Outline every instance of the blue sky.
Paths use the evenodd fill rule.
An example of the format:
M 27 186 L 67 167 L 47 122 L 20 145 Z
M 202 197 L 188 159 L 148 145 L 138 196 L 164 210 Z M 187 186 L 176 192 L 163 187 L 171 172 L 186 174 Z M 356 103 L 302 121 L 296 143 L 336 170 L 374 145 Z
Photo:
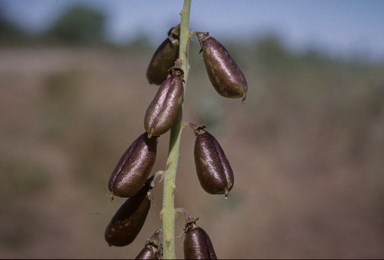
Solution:
M 309 47 L 324 50 L 331 53 L 346 56 L 357 52 L 361 55 L 373 59 L 379 60 L 384 59 L 384 1 L 379 0 L 246 0 L 192 0 L 190 24 L 190 30 L 209 31 L 212 36 L 219 39 L 235 38 L 244 40 L 257 37 L 272 32 L 279 35 L 286 45 L 297 50 L 302 50 Z M 140 33 L 150 35 L 154 42 L 162 41 L 169 28 L 179 23 L 179 13 L 184 2 L 180 0 L 53 0 L 2 0 L 3 9 L 8 17 L 16 21 L 26 29 L 37 32 L 48 28 L 54 20 L 62 11 L 75 3 L 84 3 L 104 10 L 107 16 L 108 36 L 116 42 L 123 42 L 133 38 Z

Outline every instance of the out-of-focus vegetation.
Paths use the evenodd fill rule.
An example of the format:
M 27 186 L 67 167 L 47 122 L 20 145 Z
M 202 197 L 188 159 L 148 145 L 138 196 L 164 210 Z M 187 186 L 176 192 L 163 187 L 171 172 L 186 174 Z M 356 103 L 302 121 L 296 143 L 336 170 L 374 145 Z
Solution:
M 103 11 L 98 9 L 92 8 L 82 4 L 77 4 L 66 9 L 60 16 L 55 19 L 47 29 L 41 32 L 36 32 L 32 33 L 25 30 L 6 17 L 2 7 L 0 4 L 0 46 L 17 46 L 21 47 L 28 46 L 43 46 L 47 47 L 52 46 L 83 46 L 92 47 L 99 46 L 114 48 L 124 49 L 129 52 L 143 53 L 149 51 L 151 47 L 149 37 L 145 35 L 139 35 L 134 39 L 125 43 L 117 45 L 109 41 L 106 32 L 106 25 L 107 19 Z
M 26 45 L 35 44 L 78 45 L 99 45 L 106 42 L 105 31 L 105 16 L 101 10 L 94 9 L 83 5 L 75 5 L 64 11 L 62 15 L 56 19 L 46 31 L 32 34 L 25 31 L 20 27 L 5 18 L 4 12 L 0 12 L 0 44 L 15 44 L 24 46 Z
M 105 17 L 101 11 L 91 9 L 85 6 L 74 6 L 68 10 L 54 23 L 52 27 L 47 33 L 47 37 L 52 37 L 56 41 L 61 43 L 82 44 L 92 44 L 99 43 L 105 41 L 104 28 Z
M 4 14 L 4 10 L 2 6 L 0 4 L 0 46 L 4 44 L 12 44 L 25 40 L 27 37 L 25 31 L 21 28 L 7 19 L 6 18 Z
M 174 206 L 186 208 L 193 216 L 200 217 L 198 224 L 208 232 L 219 258 L 383 258 L 384 203 L 384 64 L 326 56 L 317 51 L 291 52 L 277 36 L 266 36 L 247 42 L 223 42 L 247 77 L 249 88 L 246 102 L 219 97 L 209 82 L 196 39 L 190 43 L 190 72 L 184 110 L 184 121 L 207 125 L 207 130 L 216 136 L 225 151 L 235 173 L 235 184 L 228 199 L 207 194 L 201 189 L 194 169 L 193 152 L 194 133 L 188 127 L 183 132 L 181 152 Z M 140 234 L 131 245 L 121 248 L 109 248 L 104 240 L 104 228 L 124 200 L 118 198 L 112 203 L 107 197 L 107 181 L 119 158 L 135 138 L 144 132 L 143 119 L 146 109 L 157 90 L 157 86 L 149 85 L 145 77 L 145 71 L 155 48 L 143 35 L 124 46 L 111 47 L 104 37 L 103 14 L 96 10 L 68 9 L 43 35 L 30 35 L 0 16 L 0 151 L 0 196 L 4 199 L 0 206 L 0 256 L 4 258 L 131 258 L 136 256 L 148 238 L 161 224 L 158 214 L 161 208 L 162 182 L 154 188 L 154 204 Z M 167 134 L 159 139 L 158 156 L 153 171 L 165 169 L 168 140 Z M 78 36 L 87 21 L 94 21 L 90 35 Z M 182 237 L 176 243 L 177 256 L 182 257 Z M 184 220 L 178 217 L 175 232 L 182 232 Z M 70 13 L 90 17 L 82 19 L 68 19 Z

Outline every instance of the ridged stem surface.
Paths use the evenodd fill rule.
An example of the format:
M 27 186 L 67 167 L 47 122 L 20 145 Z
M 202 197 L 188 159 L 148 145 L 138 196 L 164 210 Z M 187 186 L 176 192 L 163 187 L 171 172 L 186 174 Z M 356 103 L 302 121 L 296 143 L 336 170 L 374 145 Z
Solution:
M 163 259 L 175 259 L 175 220 L 174 197 L 176 174 L 179 157 L 179 150 L 182 127 L 182 120 L 183 108 L 181 108 L 178 118 L 171 129 L 170 138 L 169 150 L 166 169 L 164 176 L 163 208 L 161 212 L 163 227 Z M 184 0 L 184 4 L 183 9 L 180 14 L 181 15 L 180 36 L 180 41 L 179 58 L 181 62 L 181 67 L 184 72 L 184 96 L 186 88 L 189 68 L 188 59 L 189 28 L 189 20 L 191 0 Z

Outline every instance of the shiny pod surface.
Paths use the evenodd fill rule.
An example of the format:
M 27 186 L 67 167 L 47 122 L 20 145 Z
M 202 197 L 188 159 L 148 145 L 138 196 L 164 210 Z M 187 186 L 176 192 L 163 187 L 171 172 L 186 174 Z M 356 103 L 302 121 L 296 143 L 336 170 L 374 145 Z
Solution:
M 246 79 L 244 75 L 225 47 L 213 37 L 208 36 L 208 33 L 197 33 L 201 46 L 203 54 L 203 58 L 209 78 L 216 91 L 222 96 L 229 98 L 238 98 L 242 97 L 245 101 L 248 88 Z
M 182 71 L 178 69 L 172 69 L 171 76 L 168 77 L 159 88 L 154 98 L 147 109 L 144 120 L 144 126 L 149 138 L 153 136 L 159 136 L 165 133 L 170 130 L 172 126 L 177 119 L 180 111 L 182 107 L 184 93 L 182 75 Z
M 135 259 L 160 259 L 161 255 L 161 247 L 160 242 L 159 235 L 161 231 L 159 230 L 157 230 L 149 239 L 148 238 L 144 247 L 140 252 Z
M 172 28 L 168 33 L 168 37 L 158 48 L 154 54 L 147 69 L 146 75 L 149 83 L 159 85 L 166 79 L 168 74 L 168 70 L 173 66 L 178 57 L 179 51 L 179 35 L 180 25 Z
M 139 254 L 135 259 L 160 259 L 158 253 L 158 251 L 154 251 L 153 247 L 149 246 L 145 246 Z
M 212 243 L 208 235 L 205 230 L 198 226 L 194 223 L 189 223 L 188 226 L 189 226 L 186 230 L 184 242 L 184 259 L 217 259 Z
M 232 169 L 228 160 L 222 148 L 216 138 L 208 132 L 204 130 L 204 126 L 197 126 L 192 128 L 194 128 L 196 136 L 194 151 L 194 156 L 197 175 L 203 189 L 210 194 L 223 194 L 227 197 L 229 192 L 232 188 L 234 183 L 234 177 Z
M 155 162 L 157 149 L 157 138 L 155 137 L 149 139 L 146 132 L 145 132 L 136 139 L 130 146 L 123 155 L 112 173 L 108 183 L 108 187 L 112 194 L 121 197 L 130 197 L 136 194 L 143 186 L 150 173 Z
M 125 246 L 131 243 L 136 237 L 140 231 L 144 223 L 148 213 L 150 206 L 151 202 L 147 192 L 151 189 L 150 182 L 153 178 L 151 176 L 146 183 L 140 190 L 137 194 L 127 199 L 122 205 L 113 217 L 107 227 L 105 231 L 105 239 L 110 246 Z

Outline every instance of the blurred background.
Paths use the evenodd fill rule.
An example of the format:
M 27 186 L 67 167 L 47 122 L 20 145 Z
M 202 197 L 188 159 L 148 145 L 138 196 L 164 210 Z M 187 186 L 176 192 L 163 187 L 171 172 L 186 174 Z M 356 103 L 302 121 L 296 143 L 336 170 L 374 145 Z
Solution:
M 384 1 L 214 1 L 192 0 L 190 30 L 207 31 L 225 45 L 246 76 L 249 88 L 246 100 L 223 98 L 216 93 L 206 74 L 197 38 L 193 37 L 190 43 L 190 71 L 185 100 L 184 121 L 207 125 L 207 130 L 217 138 L 227 155 L 235 174 L 235 185 L 226 201 L 223 196 L 208 195 L 200 186 L 194 169 L 193 148 L 195 137 L 191 129 L 185 127 L 182 137 L 174 207 L 184 207 L 195 217 L 200 217 L 198 223 L 209 234 L 219 258 L 384 258 L 384 43 Z M 125 199 L 117 198 L 112 202 L 108 199 L 107 181 L 118 160 L 131 143 L 144 132 L 143 121 L 146 109 L 157 91 L 157 86 L 149 85 L 145 76 L 147 66 L 156 48 L 167 36 L 168 30 L 179 23 L 182 1 L 33 0 L 5 0 L 0 2 L 0 188 L 0 258 L 135 258 L 144 245 L 145 241 L 161 224 L 159 216 L 162 203 L 162 182 L 154 188 L 154 201 L 143 229 L 131 245 L 120 248 L 108 246 L 104 239 L 104 231 L 108 223 Z M 169 137 L 168 133 L 159 138 L 158 151 L 154 172 L 165 168 Z M 181 234 L 184 227 L 184 217 L 176 218 L 176 235 Z M 183 258 L 181 237 L 176 239 L 177 258 Z

